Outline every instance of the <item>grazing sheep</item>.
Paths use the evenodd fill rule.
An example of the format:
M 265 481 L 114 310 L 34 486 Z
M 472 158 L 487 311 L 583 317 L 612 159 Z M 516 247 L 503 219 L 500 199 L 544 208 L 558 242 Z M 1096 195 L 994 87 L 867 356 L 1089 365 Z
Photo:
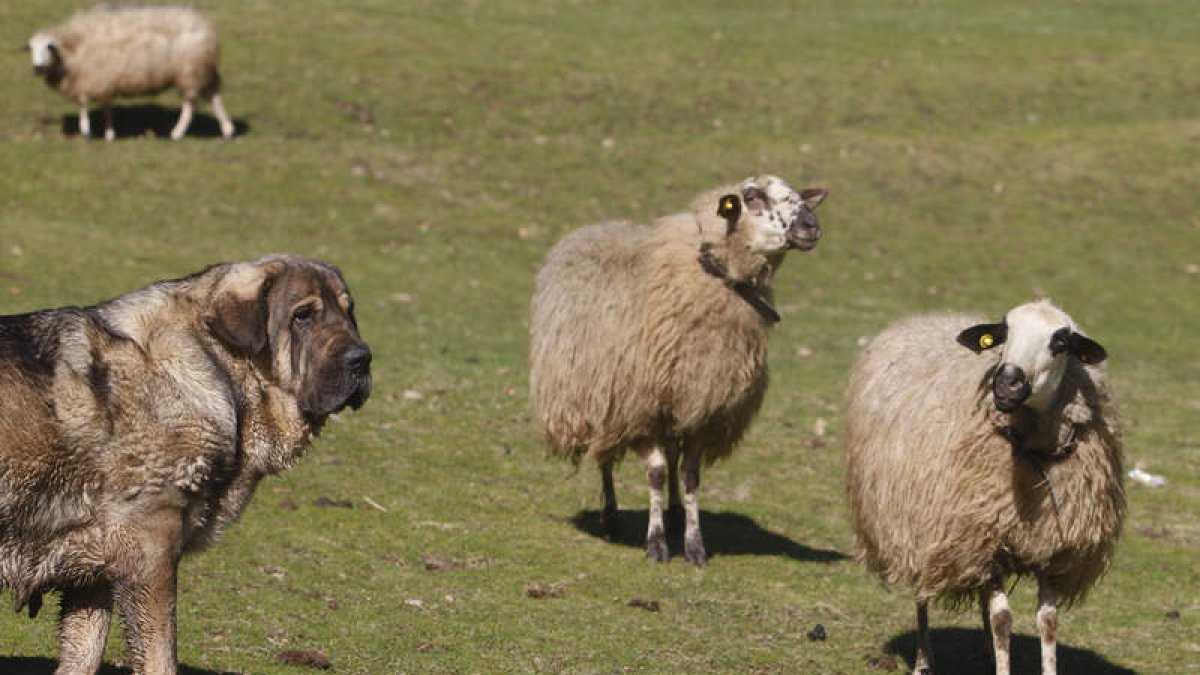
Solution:
M 115 139 L 110 101 L 116 97 L 152 95 L 173 87 L 179 90 L 183 98 L 180 115 L 170 137 L 177 140 L 184 136 L 191 122 L 195 98 L 210 99 L 224 138 L 231 138 L 236 130 L 221 102 L 217 36 L 206 16 L 193 8 L 178 6 L 127 6 L 106 4 L 78 13 L 59 26 L 38 32 L 28 42 L 35 74 L 44 78 L 47 84 L 79 103 L 80 135 L 90 137 L 89 103 L 99 102 L 103 105 L 105 120 L 105 140 Z
M 602 471 L 605 527 L 610 536 L 615 535 L 616 500 L 611 469 L 628 448 L 646 458 L 651 497 L 646 556 L 661 562 L 669 558 L 663 521 L 663 487 L 669 471 L 671 507 L 678 507 L 677 467 L 681 458 L 685 496 L 685 558 L 695 566 L 707 561 L 700 530 L 697 496 L 701 465 L 728 455 L 759 408 L 767 385 L 766 342 L 769 327 L 780 318 L 771 305 L 771 277 L 790 248 L 813 249 L 821 233 L 813 210 L 826 198 L 826 190 L 795 191 L 777 177 L 763 176 L 745 180 L 740 186 L 699 195 L 689 211 L 661 219 L 652 227 L 626 223 L 607 223 L 584 228 L 562 239 L 548 254 L 531 303 L 530 348 L 532 404 L 552 454 L 579 462 L 585 455 L 596 459 Z
M 912 586 L 917 606 L 918 634 L 914 673 L 932 673 L 927 602 L 940 597 L 955 607 L 978 595 L 986 630 L 990 630 L 997 674 L 1008 674 L 1012 617 L 1003 584 L 1006 577 L 1033 575 L 1038 583 L 1037 625 L 1042 644 L 1042 673 L 1056 672 L 1057 602 L 1068 606 L 1082 599 L 1108 566 L 1125 514 L 1121 434 L 1113 397 L 1099 365 L 1107 356 L 1101 345 L 1080 334 L 1074 320 L 1046 300 L 1012 308 L 1001 324 L 983 324 L 968 316 L 931 316 L 906 319 L 888 328 L 867 346 L 852 372 L 848 396 L 848 490 L 861 560 L 887 583 Z M 1003 345 L 998 356 L 978 354 Z

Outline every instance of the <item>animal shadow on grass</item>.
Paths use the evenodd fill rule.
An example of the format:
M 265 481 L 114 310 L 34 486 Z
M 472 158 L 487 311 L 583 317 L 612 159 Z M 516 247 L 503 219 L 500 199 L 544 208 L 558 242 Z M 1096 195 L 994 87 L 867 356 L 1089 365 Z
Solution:
M 986 642 L 982 629 L 947 628 L 930 630 L 930 636 L 935 667 L 939 673 L 994 673 L 990 655 L 990 637 Z M 1136 671 L 1112 663 L 1093 651 L 1071 647 L 1059 642 L 1057 649 L 1058 672 L 1063 675 L 1136 675 Z M 1012 673 L 1041 673 L 1040 640 L 1035 636 L 1013 634 L 1010 647 Z M 908 671 L 913 667 L 911 661 L 916 650 L 916 631 L 909 631 L 893 638 L 885 645 L 884 651 L 909 664 Z
M 835 562 L 847 559 L 846 555 L 838 551 L 808 547 L 781 534 L 764 529 L 751 518 L 741 514 L 730 512 L 713 513 L 702 510 L 700 520 L 706 551 L 709 557 L 728 555 L 773 555 L 806 562 Z M 618 536 L 613 542 L 632 547 L 644 548 L 646 531 L 648 526 L 648 510 L 633 511 L 621 510 L 618 514 Z M 607 538 L 599 510 L 581 510 L 571 518 L 571 523 L 579 530 L 597 538 Z M 684 527 L 682 510 L 665 512 L 669 547 L 672 556 L 682 556 Z
M 114 129 L 118 138 L 133 138 L 151 134 L 157 138 L 168 139 L 179 117 L 180 107 L 166 107 L 156 104 L 140 104 L 127 106 L 113 106 Z M 222 138 L 221 131 L 216 117 L 199 109 L 204 106 L 204 102 L 197 102 L 186 136 L 198 138 Z M 105 125 L 102 108 L 91 109 L 89 117 L 93 140 L 103 140 Z M 79 136 L 79 115 L 69 114 L 62 117 L 60 129 L 64 136 Z M 235 138 L 250 133 L 250 124 L 243 119 L 234 118 Z
M 58 664 L 58 660 L 42 657 L 0 657 L 0 673 L 7 675 L 52 675 Z M 230 671 L 217 671 L 195 668 L 180 664 L 177 675 L 241 675 Z M 128 668 L 119 668 L 105 663 L 98 671 L 98 675 L 129 675 L 132 671 Z

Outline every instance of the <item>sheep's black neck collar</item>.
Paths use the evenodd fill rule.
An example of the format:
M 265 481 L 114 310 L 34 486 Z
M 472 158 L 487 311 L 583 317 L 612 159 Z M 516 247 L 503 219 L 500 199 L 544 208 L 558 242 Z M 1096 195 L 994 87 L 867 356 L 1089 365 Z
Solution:
M 1003 428 L 1002 433 L 1011 443 L 1015 452 L 1020 456 L 1030 459 L 1036 463 L 1043 462 L 1057 462 L 1065 459 L 1073 455 L 1078 445 L 1078 435 L 1079 423 L 1073 423 L 1068 428 L 1066 438 L 1050 446 L 1039 446 L 1030 437 L 1031 435 L 1016 425 L 1011 425 Z
M 781 316 L 764 296 L 759 288 L 754 284 L 744 281 L 736 281 L 730 278 L 726 269 L 712 254 L 710 244 L 705 243 L 700 246 L 700 254 L 698 260 L 701 268 L 707 273 L 719 279 L 754 309 L 769 325 L 781 321 Z

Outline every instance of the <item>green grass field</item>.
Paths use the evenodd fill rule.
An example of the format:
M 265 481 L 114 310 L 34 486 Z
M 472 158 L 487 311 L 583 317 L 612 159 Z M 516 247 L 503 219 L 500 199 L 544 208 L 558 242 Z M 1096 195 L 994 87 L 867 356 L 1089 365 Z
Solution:
M 710 672 L 855 673 L 910 667 L 915 616 L 904 592 L 887 592 L 854 562 L 843 490 L 842 393 L 859 341 L 901 315 L 930 310 L 971 310 L 995 316 L 1035 296 L 1049 295 L 1110 350 L 1109 374 L 1123 401 L 1127 459 L 1167 478 L 1164 489 L 1128 486 L 1129 515 L 1115 564 L 1084 606 L 1061 614 L 1060 673 L 1193 673 L 1200 663 L 1200 313 L 1200 53 L 1195 44 L 1200 5 L 1193 2 L 607 2 L 324 0 L 203 0 L 222 36 L 226 104 L 242 135 L 223 143 L 204 105 L 187 140 L 163 141 L 179 105 L 175 94 L 121 102 L 117 143 L 78 139 L 75 105 L 44 87 L 16 47 L 81 4 L 7 0 L 0 10 L 0 158 L 0 313 L 93 302 L 214 263 L 284 250 L 328 259 L 342 267 L 358 300 L 360 325 L 375 354 L 376 386 L 368 406 L 330 426 L 297 469 L 262 484 L 250 509 L 220 544 L 180 568 L 179 653 L 186 674 L 312 672 L 273 660 L 284 649 L 319 650 L 340 673 Z M 711 566 L 697 571 L 681 561 L 652 565 L 638 548 L 647 513 L 643 472 L 635 460 L 621 466 L 618 491 L 631 536 L 616 544 L 598 537 L 599 474 L 547 459 L 527 404 L 526 316 L 534 275 L 552 242 L 575 227 L 604 219 L 650 219 L 683 208 L 693 193 L 760 172 L 832 191 L 820 213 L 826 236 L 814 253 L 792 255 L 776 279 L 781 322 L 771 340 L 772 385 L 760 416 L 733 458 L 706 471 L 700 497 Z M 50 673 L 56 657 L 54 607 L 34 621 L 13 614 L 0 621 L 0 673 Z M 984 672 L 987 666 L 974 612 L 933 611 L 935 653 L 948 673 Z M 1016 672 L 1038 670 L 1033 583 L 1014 593 Z M 115 630 L 106 661 L 119 663 L 124 652 Z M 825 642 L 805 638 L 818 622 L 828 631 Z

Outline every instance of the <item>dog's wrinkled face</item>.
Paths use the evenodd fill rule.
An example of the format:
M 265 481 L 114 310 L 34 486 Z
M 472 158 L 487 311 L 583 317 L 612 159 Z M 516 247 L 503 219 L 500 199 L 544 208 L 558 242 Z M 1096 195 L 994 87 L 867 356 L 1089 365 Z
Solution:
M 349 406 L 356 409 L 367 401 L 371 386 L 371 352 L 358 333 L 352 297 L 338 269 L 320 261 L 292 256 L 272 256 L 255 262 L 234 266 L 208 314 L 208 326 L 219 339 L 247 356 L 270 362 L 270 374 L 279 386 L 295 396 L 306 421 L 318 429 L 327 416 Z
M 749 248 L 761 253 L 768 254 L 795 248 L 807 251 L 815 247 L 820 237 L 820 226 L 813 211 L 826 197 L 827 191 L 818 189 L 808 190 L 798 193 L 782 180 L 774 176 L 766 175 L 747 179 L 740 187 L 744 207 L 738 227 L 750 227 Z
M 29 39 L 28 46 L 33 66 L 34 74 L 39 76 L 46 75 L 57 63 L 56 42 L 54 38 L 44 33 L 38 33 Z
M 268 334 L 278 373 L 288 373 L 295 384 L 302 411 L 312 421 L 323 421 L 326 416 L 347 406 L 358 409 L 369 396 L 371 381 L 370 371 L 371 353 L 358 333 L 352 298 L 338 270 L 327 265 L 288 265 L 272 284 L 268 298 L 270 313 Z

